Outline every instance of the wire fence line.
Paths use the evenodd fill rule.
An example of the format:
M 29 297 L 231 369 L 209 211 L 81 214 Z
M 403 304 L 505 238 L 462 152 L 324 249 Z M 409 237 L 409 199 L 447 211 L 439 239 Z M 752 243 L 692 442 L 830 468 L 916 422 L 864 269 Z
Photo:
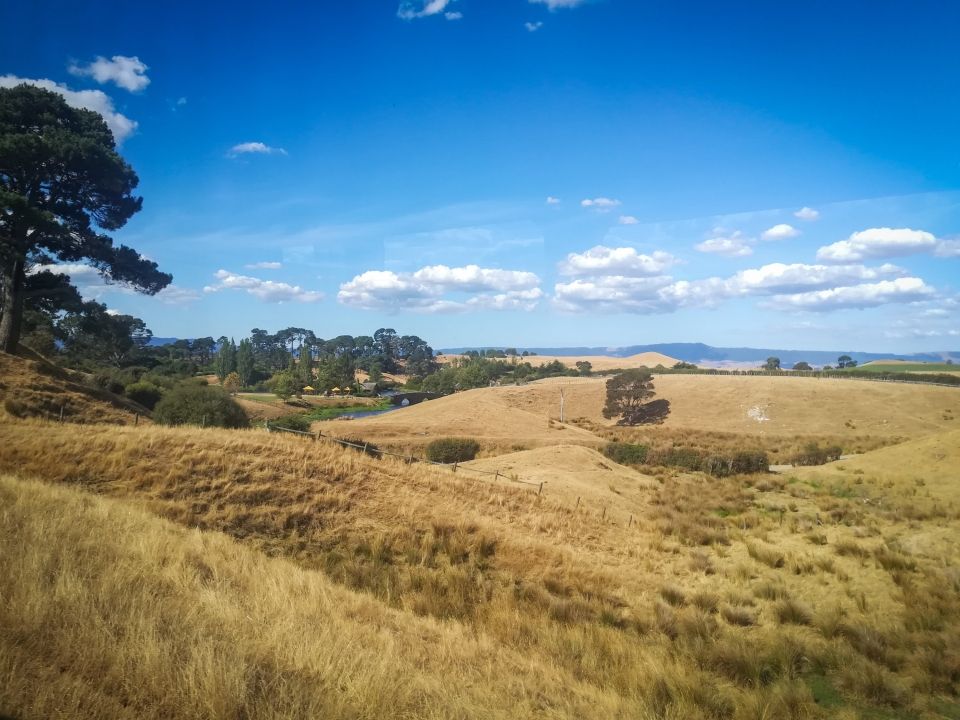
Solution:
M 269 421 L 265 421 L 265 427 L 268 432 L 283 432 L 311 438 L 315 441 L 322 439 L 336 443 L 344 447 L 350 447 L 369 454 L 384 455 L 399 458 L 408 464 L 419 463 L 450 469 L 452 472 L 465 471 L 492 476 L 496 479 L 502 478 L 509 481 L 537 488 L 537 496 L 542 495 L 543 489 L 546 482 L 533 482 L 520 479 L 516 476 L 498 471 L 491 471 L 462 466 L 459 462 L 449 463 L 442 463 L 410 455 L 392 452 L 378 448 L 371 450 L 370 443 L 358 443 L 326 435 L 319 431 L 315 433 L 270 425 Z

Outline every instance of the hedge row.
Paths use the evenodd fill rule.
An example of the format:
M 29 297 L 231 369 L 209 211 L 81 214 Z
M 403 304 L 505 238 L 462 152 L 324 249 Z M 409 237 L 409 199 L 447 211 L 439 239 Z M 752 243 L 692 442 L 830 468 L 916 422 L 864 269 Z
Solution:
M 652 448 L 637 444 L 613 442 L 604 447 L 603 453 L 610 459 L 621 464 L 678 467 L 693 471 L 700 471 L 719 477 L 739 474 L 769 471 L 769 458 L 764 451 L 739 451 L 730 455 L 709 454 L 691 447 Z
M 426 448 L 427 459 L 433 462 L 442 463 L 448 463 L 463 462 L 473 460 L 480 448 L 479 443 L 471 438 L 440 438 L 429 443 Z

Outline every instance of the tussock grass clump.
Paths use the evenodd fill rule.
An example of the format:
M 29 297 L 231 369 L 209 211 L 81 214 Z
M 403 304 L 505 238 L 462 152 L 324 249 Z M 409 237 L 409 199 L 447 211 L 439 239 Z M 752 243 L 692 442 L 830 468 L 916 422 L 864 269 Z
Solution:
M 683 606 L 686 602 L 686 595 L 681 589 L 673 585 L 669 585 L 661 588 L 659 593 L 662 598 L 669 604 L 676 607 Z
M 775 548 L 758 542 L 746 542 L 747 550 L 750 557 L 772 568 L 782 568 L 785 563 L 785 557 L 783 553 Z
M 838 555 L 845 556 L 850 556 L 864 559 L 870 556 L 870 550 L 859 543 L 850 539 L 841 539 L 834 543 L 834 550 Z
M 692 604 L 703 612 L 712 613 L 716 613 L 719 605 L 719 596 L 714 592 L 702 590 L 694 594 L 691 599 Z
M 778 621 L 782 624 L 810 625 L 813 620 L 813 612 L 807 605 L 794 599 L 783 599 L 774 606 L 774 614 Z
M 743 606 L 725 605 L 721 608 L 720 614 L 726 621 L 732 625 L 744 627 L 752 626 L 756 624 L 756 615 L 749 609 Z

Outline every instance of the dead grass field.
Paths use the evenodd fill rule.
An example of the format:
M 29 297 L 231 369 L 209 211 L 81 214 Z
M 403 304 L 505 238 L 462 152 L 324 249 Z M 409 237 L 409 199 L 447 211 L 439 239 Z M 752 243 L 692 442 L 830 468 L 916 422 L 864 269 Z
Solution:
M 914 494 L 915 481 L 881 480 L 832 467 L 792 477 L 758 476 L 719 480 L 673 472 L 638 481 L 628 497 L 598 494 L 575 510 L 564 492 L 536 493 L 459 474 L 371 458 L 331 445 L 261 432 L 61 425 L 27 421 L 0 423 L 0 470 L 112 496 L 120 506 L 4 480 L 2 597 L 6 626 L 38 628 L 27 634 L 0 633 L 0 656 L 18 682 L 4 686 L 0 709 L 19 717 L 86 716 L 309 716 L 400 717 L 939 718 L 956 716 L 960 663 L 960 542 L 955 490 L 935 483 Z M 144 517 L 145 510 L 203 533 L 182 531 Z M 39 683 L 55 690 L 34 708 L 30 688 Z M 945 436 L 943 463 L 957 460 L 955 439 Z M 613 466 L 610 472 L 626 486 L 631 471 Z M 141 665 L 155 680 L 139 682 Z
M 330 443 L 251 430 L 75 425 L 0 417 L 0 588 L 0 714 L 18 718 L 289 717 L 771 719 L 844 718 L 943 720 L 960 716 L 960 434 L 943 405 L 952 389 L 837 381 L 836 388 L 936 390 L 934 409 L 900 399 L 917 417 L 912 440 L 829 465 L 785 474 L 714 478 L 662 468 L 645 475 L 612 463 L 589 446 L 603 444 L 596 433 L 550 421 L 548 402 L 559 380 L 525 386 L 470 391 L 372 419 L 380 422 L 421 412 L 438 434 L 483 436 L 502 445 L 527 439 L 531 448 L 466 464 L 545 480 L 544 492 L 506 480 L 370 457 Z M 735 443 L 759 434 L 662 428 L 666 438 Z M 328 423 L 372 440 L 371 421 Z M 568 384 L 573 398 L 600 383 L 584 379 Z M 786 431 L 763 436 L 794 442 Z M 711 423 L 725 416 L 712 408 Z
M 884 445 L 957 427 L 960 415 L 960 391 L 954 388 L 851 380 L 753 376 L 665 375 L 654 378 L 656 394 L 671 401 L 671 413 L 664 425 L 630 429 L 619 428 L 601 416 L 605 395 L 604 378 L 552 378 L 524 385 L 470 390 L 377 417 L 317 424 L 325 432 L 348 434 L 383 445 L 415 451 L 437 436 L 460 435 L 477 438 L 487 455 L 559 444 L 579 444 L 596 448 L 604 438 L 661 444 L 684 444 L 695 440 L 706 447 L 755 446 L 786 458 L 810 440 L 841 444 L 847 452 L 861 452 Z M 559 423 L 561 390 L 564 397 L 564 424 Z

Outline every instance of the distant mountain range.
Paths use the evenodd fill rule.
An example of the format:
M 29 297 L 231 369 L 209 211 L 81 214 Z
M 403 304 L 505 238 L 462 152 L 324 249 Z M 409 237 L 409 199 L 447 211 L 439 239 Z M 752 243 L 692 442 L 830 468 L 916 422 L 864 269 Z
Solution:
M 960 351 L 949 351 L 903 355 L 890 353 L 875 353 L 846 350 L 827 351 L 819 350 L 796 350 L 765 348 L 734 348 L 710 346 L 702 343 L 662 343 L 658 344 L 637 345 L 614 348 L 606 347 L 539 347 L 517 348 L 518 352 L 527 351 L 543 355 L 565 356 L 598 355 L 626 357 L 646 352 L 657 352 L 683 361 L 700 364 L 731 364 L 762 363 L 771 356 L 780 358 L 782 365 L 789 368 L 797 362 L 805 361 L 814 366 L 835 365 L 839 356 L 848 355 L 861 364 L 873 360 L 893 359 L 916 362 L 943 362 L 949 359 L 960 362 Z M 441 353 L 461 353 L 469 349 L 484 350 L 488 348 L 471 347 L 457 348 L 444 348 Z

